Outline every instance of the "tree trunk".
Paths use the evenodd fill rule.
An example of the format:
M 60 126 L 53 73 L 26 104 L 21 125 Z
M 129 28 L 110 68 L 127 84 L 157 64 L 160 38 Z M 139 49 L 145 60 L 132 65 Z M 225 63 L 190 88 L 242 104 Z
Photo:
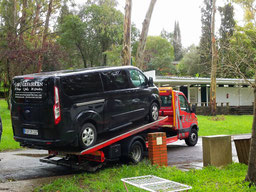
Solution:
M 215 30 L 215 16 L 216 10 L 215 3 L 216 5 L 216 0 L 213 0 L 212 11 L 211 29 L 212 48 L 212 58 L 211 75 L 211 82 L 210 97 L 211 115 L 215 116 L 216 114 L 216 82 L 217 64 L 218 55 L 216 47 Z
M 80 44 L 78 42 L 76 45 L 80 53 L 84 64 L 84 68 L 87 68 L 87 63 L 85 55 L 82 49 Z
M 125 11 L 124 28 L 124 35 L 123 48 L 122 53 L 123 61 L 123 65 L 130 65 L 131 63 L 131 16 L 132 0 L 126 0 Z
M 252 131 L 252 135 L 250 148 L 249 155 L 248 168 L 247 175 L 245 179 L 245 180 L 250 182 L 254 184 L 256 184 L 256 150 L 256 88 L 254 85 L 254 109 L 253 118 Z M 256 71 L 255 73 L 255 81 L 256 79 Z
M 49 22 L 52 11 L 52 6 L 53 0 L 50 0 L 48 6 L 48 7 L 45 23 L 42 40 L 42 48 L 43 52 L 46 46 L 46 41 L 48 33 L 49 26 Z M 43 54 L 40 54 L 38 64 L 38 72 L 39 74 L 42 70 L 43 60 Z
M 40 3 L 36 1 L 37 2 L 36 7 L 35 16 L 33 20 L 33 25 L 31 33 L 32 39 L 33 37 L 34 36 L 39 24 L 39 16 L 41 7 Z
M 144 52 L 146 43 L 146 40 L 148 33 L 150 23 L 152 14 L 156 0 L 151 0 L 150 5 L 145 18 L 143 24 L 142 31 L 140 37 L 139 44 L 137 49 L 136 58 L 136 65 L 141 69 L 143 69 L 144 56 Z
M 22 15 L 20 19 L 20 40 L 23 40 L 23 36 L 24 30 L 26 24 L 27 10 L 27 0 L 23 0 L 22 7 Z

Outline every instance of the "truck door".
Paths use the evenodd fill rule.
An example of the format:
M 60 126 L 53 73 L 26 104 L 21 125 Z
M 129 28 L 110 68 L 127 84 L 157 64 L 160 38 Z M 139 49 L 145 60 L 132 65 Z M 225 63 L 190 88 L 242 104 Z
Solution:
M 178 101 L 179 107 L 177 108 L 176 109 L 177 112 L 176 117 L 178 127 L 180 135 L 179 134 L 180 139 L 185 137 L 185 135 L 188 135 L 184 133 L 189 133 L 190 124 L 191 114 L 190 108 L 186 98 L 185 97 L 182 93 L 177 93 L 178 95 Z

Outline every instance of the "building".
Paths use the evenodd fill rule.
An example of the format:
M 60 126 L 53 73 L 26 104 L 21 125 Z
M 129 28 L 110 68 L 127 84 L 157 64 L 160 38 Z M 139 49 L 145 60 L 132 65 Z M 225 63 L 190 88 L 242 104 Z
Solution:
M 158 87 L 163 86 L 170 86 L 177 90 L 181 91 L 187 96 L 188 100 L 191 104 L 196 104 L 199 106 L 208 106 L 210 98 L 210 86 L 211 78 L 183 77 L 161 76 L 156 76 L 154 71 L 149 71 L 144 73 L 147 75 L 153 77 L 154 82 Z M 249 83 L 242 79 L 217 78 L 216 81 L 217 82 L 216 97 L 217 106 L 229 105 L 230 106 L 251 106 L 254 100 L 253 89 L 249 84 Z M 253 82 L 254 80 L 250 79 L 249 81 Z

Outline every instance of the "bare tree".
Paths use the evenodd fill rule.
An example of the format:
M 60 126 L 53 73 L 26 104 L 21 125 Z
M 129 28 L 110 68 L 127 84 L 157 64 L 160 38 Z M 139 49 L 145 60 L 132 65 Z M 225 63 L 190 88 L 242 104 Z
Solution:
M 252 135 L 249 155 L 248 168 L 247 174 L 245 180 L 251 183 L 256 184 L 256 130 L 256 57 L 255 59 L 256 51 L 255 47 L 256 43 L 256 28 L 249 26 L 249 28 L 238 28 L 242 31 L 237 30 L 233 37 L 232 36 L 231 44 L 228 45 L 228 47 L 225 47 L 227 53 L 226 56 L 227 58 L 225 59 L 226 63 L 222 66 L 226 68 L 237 77 L 244 79 L 246 83 L 250 85 L 253 89 L 254 95 L 254 104 L 252 130 Z M 254 79 L 249 79 L 253 77 L 254 75 Z
M 123 65 L 130 65 L 131 61 L 131 14 L 132 4 L 132 0 L 126 0 L 125 9 L 124 29 L 124 33 L 123 48 L 122 53 L 123 61 Z
M 137 50 L 136 57 L 136 64 L 139 68 L 143 69 L 144 55 L 144 53 L 146 42 L 147 37 L 150 23 L 152 14 L 156 1 L 157 0 L 151 0 L 148 11 L 147 11 L 143 24 L 142 31 L 140 36 L 139 43 Z
M 213 0 L 212 11 L 211 27 L 211 31 L 212 47 L 212 56 L 211 73 L 211 80 L 210 97 L 211 115 L 216 115 L 216 81 L 217 65 L 218 55 L 216 47 L 215 30 L 215 22 L 216 4 L 216 0 Z

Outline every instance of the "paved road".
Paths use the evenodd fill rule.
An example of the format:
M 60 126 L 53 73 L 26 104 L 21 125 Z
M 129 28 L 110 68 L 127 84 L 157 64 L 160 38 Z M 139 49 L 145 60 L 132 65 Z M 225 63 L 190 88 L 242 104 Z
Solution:
M 27 150 L 23 150 L 8 152 L 0 153 L 0 184 L 11 180 L 13 181 L 24 180 L 54 176 L 74 174 L 79 172 L 71 169 L 59 166 L 42 163 L 38 160 L 41 158 L 47 156 L 47 151 L 43 150 L 37 150 L 29 149 Z M 195 147 L 188 147 L 183 140 L 176 142 L 172 144 L 168 145 L 168 165 L 177 167 L 181 169 L 186 170 L 193 168 L 199 169 L 203 167 L 202 150 L 202 140 L 200 137 L 198 143 Z M 233 161 L 237 161 L 236 152 L 235 148 L 233 143 L 232 149 L 233 151 Z

